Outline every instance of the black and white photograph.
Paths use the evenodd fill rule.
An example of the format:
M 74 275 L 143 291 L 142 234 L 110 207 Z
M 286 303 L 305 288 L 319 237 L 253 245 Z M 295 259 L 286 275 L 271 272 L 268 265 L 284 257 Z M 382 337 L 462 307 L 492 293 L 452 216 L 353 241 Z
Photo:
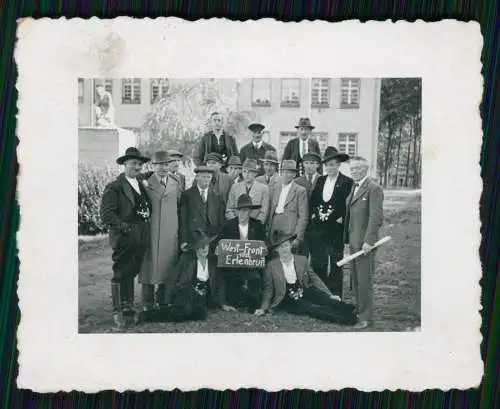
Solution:
M 217 19 L 186 21 L 179 18 L 122 19 L 25 19 L 19 23 L 15 57 L 18 73 L 18 198 L 20 206 L 18 241 L 19 266 L 18 387 L 40 392 L 77 391 L 90 392 L 261 388 L 270 391 L 299 388 L 320 391 L 349 388 L 365 391 L 471 388 L 481 382 L 481 281 L 479 200 L 481 195 L 480 155 L 481 149 L 481 31 L 476 22 L 281 22 L 270 19 L 242 22 Z
M 420 330 L 421 224 L 421 101 L 422 83 L 420 78 L 203 78 L 184 79 L 164 78 L 78 78 L 78 181 L 79 333 L 146 332 L 263 332 L 416 331 Z

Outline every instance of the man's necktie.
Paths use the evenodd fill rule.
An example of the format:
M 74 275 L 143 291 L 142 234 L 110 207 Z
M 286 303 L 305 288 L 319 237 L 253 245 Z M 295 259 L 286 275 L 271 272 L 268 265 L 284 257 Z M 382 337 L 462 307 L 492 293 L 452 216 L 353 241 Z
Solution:
M 351 205 L 354 198 L 356 191 L 356 190 L 359 186 L 359 183 L 355 183 L 353 186 L 353 190 L 352 193 L 353 191 L 350 201 L 350 203 Z
M 162 179 L 161 182 L 161 184 L 164 186 L 162 187 L 166 187 L 166 179 Z
M 246 192 L 248 196 L 250 194 L 251 186 L 252 185 L 248 186 L 250 185 L 246 185 Z
M 207 195 L 206 190 L 202 190 L 202 196 L 203 202 L 205 202 L 206 204 L 207 200 Z
M 302 141 L 302 158 L 307 152 L 307 150 L 306 141 Z

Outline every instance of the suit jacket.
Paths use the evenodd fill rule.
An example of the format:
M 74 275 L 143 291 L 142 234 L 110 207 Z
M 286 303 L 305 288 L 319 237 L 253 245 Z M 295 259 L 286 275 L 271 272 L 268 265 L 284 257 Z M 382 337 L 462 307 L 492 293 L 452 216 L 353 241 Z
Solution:
M 125 177 L 123 172 L 114 181 L 109 183 L 105 188 L 101 202 L 100 210 L 102 222 L 109 228 L 109 243 L 113 249 L 116 245 L 119 238 L 130 224 L 136 222 L 135 203 L 135 197 L 131 186 Z M 139 186 L 142 194 L 147 202 L 150 212 L 153 210 L 146 190 L 140 181 Z
M 302 166 L 302 158 L 300 155 L 299 138 L 294 138 L 289 140 L 285 148 L 283 155 L 282 160 L 295 160 L 297 164 L 297 170 L 300 170 Z M 318 141 L 316 139 L 309 137 L 308 142 L 308 152 L 315 152 L 321 156 L 321 153 Z
M 240 154 L 240 159 L 243 164 L 246 159 L 253 159 L 257 160 L 260 165 L 258 175 L 264 175 L 264 171 L 263 166 L 261 161 L 264 157 L 265 153 L 268 151 L 276 151 L 276 149 L 271 145 L 263 141 L 260 149 L 256 149 L 252 142 L 250 142 L 242 147 Z
M 191 243 L 193 232 L 198 229 L 202 229 L 206 231 L 207 235 L 214 235 L 219 234 L 224 221 L 224 211 L 225 207 L 223 198 L 213 188 L 209 187 L 207 197 L 207 211 L 204 213 L 204 204 L 196 183 L 194 183 L 192 187 L 182 192 L 179 209 L 180 217 L 180 243 Z
M 174 305 L 180 305 L 189 309 L 193 294 L 192 289 L 193 284 L 196 279 L 197 271 L 197 258 L 195 253 L 191 251 L 181 255 L 175 269 L 176 278 L 174 282 L 172 294 L 172 301 Z M 209 288 L 211 297 L 215 304 L 219 306 L 226 304 L 225 293 L 225 283 L 223 275 L 218 273 L 213 259 L 208 258 L 209 282 Z
M 214 173 L 212 181 L 212 185 L 217 192 L 221 195 L 225 202 L 227 202 L 228 197 L 230 189 L 234 181 L 232 177 L 225 173 L 218 171 L 220 172 Z
M 267 176 L 265 175 L 257 176 L 256 181 L 263 184 L 267 185 L 270 189 L 275 183 L 280 183 L 281 181 L 281 176 L 276 172 L 271 178 L 269 182 L 267 180 Z
M 345 226 L 344 235 L 345 243 L 349 243 L 352 251 L 359 251 L 364 243 L 372 245 L 378 240 L 378 233 L 383 221 L 383 204 L 384 196 L 382 188 L 368 177 L 360 186 L 354 197 L 352 197 L 353 190 L 346 199 L 347 213 L 347 220 Z
M 226 221 L 222 232 L 221 239 L 228 239 L 239 240 L 240 238 L 238 219 L 236 216 L 235 218 Z M 258 220 L 251 218 L 249 219 L 248 236 L 247 240 L 260 240 L 265 241 L 265 236 L 264 227 L 262 223 Z
M 169 173 L 169 176 L 171 176 L 178 182 L 180 189 L 181 192 L 185 190 L 186 188 L 186 180 L 185 175 L 182 175 L 184 174 L 177 172 L 179 173 Z
M 286 295 L 286 282 L 280 258 L 276 257 L 268 263 L 264 272 L 262 298 L 261 305 L 261 309 L 265 310 L 277 307 Z M 306 257 L 298 255 L 294 255 L 294 265 L 298 281 L 303 288 L 314 287 L 330 296 L 332 295 L 329 289 L 313 270 L 310 265 Z
M 334 244 L 339 247 L 343 247 L 343 242 L 344 228 L 346 216 L 346 200 L 352 190 L 353 180 L 339 172 L 333 192 L 329 201 L 325 203 L 322 198 L 323 190 L 327 176 L 320 176 L 317 181 L 310 198 L 310 215 L 311 213 L 310 231 L 314 234 L 318 234 L 320 239 L 325 240 L 326 242 Z M 318 207 L 322 204 L 324 208 L 330 206 L 335 211 L 329 216 L 327 221 L 321 222 L 318 216 Z
M 250 217 L 258 220 L 263 224 L 266 222 L 269 205 L 269 187 L 256 181 L 255 181 L 254 182 L 249 193 L 253 204 L 260 204 L 262 207 L 258 209 L 250 211 Z M 238 199 L 242 194 L 246 194 L 246 184 L 244 181 L 232 185 L 229 195 L 225 216 L 228 220 L 236 217 L 236 212 L 235 208 L 237 204 Z
M 196 165 L 198 166 L 203 163 L 207 154 L 213 151 L 212 146 L 213 141 L 215 137 L 214 133 L 211 131 L 203 135 L 197 146 L 193 156 L 193 159 Z M 227 150 L 227 158 L 228 158 L 234 155 L 240 155 L 236 143 L 235 138 L 227 133 L 223 132 L 222 136 L 223 136 L 225 142 L 225 146 Z
M 282 226 L 281 230 L 290 233 L 297 234 L 297 239 L 303 241 L 309 218 L 307 192 L 305 188 L 292 181 L 291 186 L 287 194 L 284 207 L 284 213 L 286 216 L 286 220 L 287 226 Z M 266 226 L 269 234 L 270 232 L 273 225 L 273 221 L 281 192 L 283 187 L 282 183 L 276 183 L 270 190 L 270 204 L 268 220 Z
M 316 173 L 313 179 L 312 184 L 309 180 L 305 175 L 300 176 L 295 179 L 294 182 L 306 188 L 306 190 L 308 194 L 308 198 L 310 197 L 313 190 L 316 185 L 317 182 L 320 175 Z

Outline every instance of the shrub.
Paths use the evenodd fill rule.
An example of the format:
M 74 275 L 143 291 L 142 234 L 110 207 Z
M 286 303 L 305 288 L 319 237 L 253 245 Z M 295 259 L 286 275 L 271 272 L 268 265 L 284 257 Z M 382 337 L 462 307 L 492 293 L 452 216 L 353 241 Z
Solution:
M 81 235 L 93 235 L 106 232 L 106 228 L 102 223 L 100 216 L 100 206 L 102 196 L 105 186 L 117 176 L 120 170 L 115 166 L 97 167 L 84 164 L 79 164 L 78 173 L 78 233 Z

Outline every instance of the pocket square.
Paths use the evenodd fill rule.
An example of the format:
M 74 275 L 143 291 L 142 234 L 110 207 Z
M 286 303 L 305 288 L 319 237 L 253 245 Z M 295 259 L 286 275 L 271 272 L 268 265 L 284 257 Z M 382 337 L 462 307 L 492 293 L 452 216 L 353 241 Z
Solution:
M 343 219 L 344 218 L 340 217 L 335 221 L 338 223 L 342 223 Z

